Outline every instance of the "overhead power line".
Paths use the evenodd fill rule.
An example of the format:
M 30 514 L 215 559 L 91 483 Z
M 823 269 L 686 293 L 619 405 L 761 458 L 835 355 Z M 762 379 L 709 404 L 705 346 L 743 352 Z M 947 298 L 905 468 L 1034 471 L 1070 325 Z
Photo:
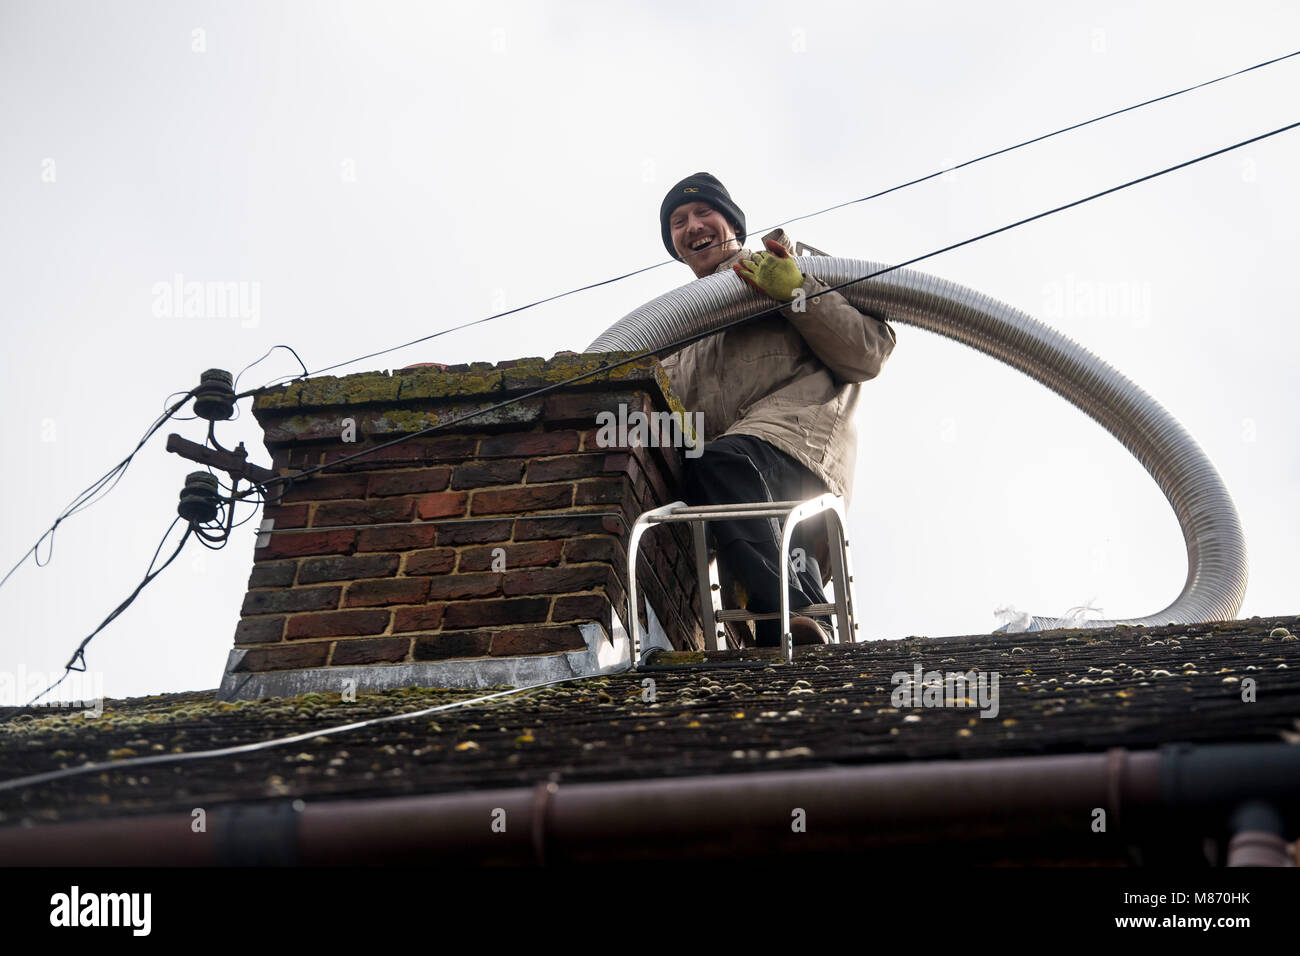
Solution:
M 52 559 L 53 537 L 59 525 L 75 514 L 86 509 L 110 493 L 125 473 L 134 457 L 149 439 L 195 394 L 191 389 L 177 402 L 168 407 L 163 413 L 146 431 L 142 438 L 125 458 L 76 496 L 73 501 L 60 513 L 49 527 L 5 575 L 0 581 L 1 588 L 29 556 L 36 554 L 38 566 L 44 566 Z M 50 549 L 45 562 L 40 561 L 38 552 L 41 545 L 48 537 Z
M 671 353 L 691 343 L 754 320 L 777 313 L 788 305 L 779 303 L 770 307 L 709 330 L 697 333 L 656 348 L 643 351 L 616 362 L 605 364 L 598 368 L 465 414 L 459 417 L 374 446 L 333 461 L 308 468 L 291 475 L 275 477 L 263 483 L 267 486 L 277 483 L 292 482 L 380 451 L 454 426 L 474 418 L 591 378 L 651 356 Z M 1021 219 L 859 277 L 828 287 L 828 292 L 873 279 L 1075 207 L 1294 129 L 1300 126 L 1297 122 L 1213 151 Z
M 961 169 L 1099 122 L 1207 87 L 1244 74 L 1300 56 L 1299 50 L 1207 80 L 1092 117 L 935 171 L 864 196 L 846 201 L 753 230 L 757 234 L 887 195 Z M 365 360 L 394 352 L 467 328 L 492 321 L 583 292 L 615 283 L 672 263 L 677 260 L 668 259 L 616 276 L 533 301 L 524 305 L 452 327 L 388 348 L 367 353 L 345 361 L 326 366 L 308 373 L 304 364 L 304 377 L 309 378 Z M 292 379 L 297 376 L 282 376 L 259 388 L 240 394 L 240 398 L 256 394 L 260 390 Z
M 263 486 L 292 481 L 428 434 L 445 429 L 484 414 L 596 376 L 647 357 L 676 350 L 695 341 L 761 317 L 777 313 L 786 306 L 779 304 L 722 326 L 627 358 L 442 423 L 296 474 L 268 479 Z M 911 265 L 1239 148 L 1294 129 L 1299 123 L 1291 124 L 988 231 L 869 274 L 833 286 L 827 291 L 834 291 Z M 1300 55 L 1300 50 L 1191 86 L 1086 120 L 845 203 L 783 221 L 784 225 L 878 197 L 1040 141 Z M 51 537 L 61 522 L 98 500 L 93 497 L 111 481 L 104 493 L 111 491 L 143 444 L 196 393 L 192 389 L 178 402 L 169 407 L 149 429 L 128 456 L 75 499 L 0 582 L 0 588 L 29 555 L 37 552 L 42 540 Z M 453 331 L 492 320 L 644 272 L 674 260 L 666 261 L 544 299 L 524 306 L 435 333 L 407 343 L 317 370 L 313 375 L 428 340 Z M 156 573 L 151 570 L 138 588 L 79 646 L 61 678 L 34 699 L 38 699 L 64 679 L 78 659 L 84 660 L 84 646 L 104 627 L 125 610 L 143 588 L 174 559 L 196 528 L 191 524 L 173 556 Z M 245 372 L 271 354 L 277 348 L 286 348 L 298 357 L 289 346 L 276 346 L 245 368 Z M 236 497 L 233 493 L 229 505 L 232 517 Z M 243 398 L 262 390 L 257 389 L 238 396 Z
M 181 518 L 177 517 L 168 528 L 155 551 L 144 578 L 128 597 L 124 600 L 88 635 L 81 642 L 65 666 L 63 674 L 51 684 L 28 701 L 25 706 L 29 707 L 53 690 L 74 670 L 82 671 L 86 669 L 84 654 L 86 647 L 92 639 L 126 610 L 134 601 L 146 586 L 171 564 L 180 553 L 194 529 L 191 525 L 186 530 L 174 552 L 161 566 L 154 570 L 154 566 L 163 547 L 172 530 Z
M 975 164 L 1089 125 L 1206 87 L 1299 56 L 1300 51 L 1294 51 L 1223 75 L 1084 120 L 904 182 L 870 194 L 783 221 L 756 231 L 762 231 L 804 220 L 851 205 L 866 202 Z M 372 352 L 309 372 L 296 351 L 287 345 L 277 345 L 242 370 L 240 376 L 270 356 L 276 349 L 283 348 L 291 352 L 303 368 L 303 377 L 311 377 L 371 358 L 397 351 L 466 328 L 525 311 L 531 308 L 641 274 L 675 261 L 669 259 L 614 277 L 541 299 L 516 308 L 442 330 L 393 347 Z M 105 495 L 115 487 L 138 450 L 194 393 L 190 391 L 148 430 L 131 454 L 74 499 L 0 581 L 0 589 L 29 556 L 36 555 L 37 564 L 43 566 L 39 558 L 39 547 L 48 537 L 52 554 L 54 532 L 62 522 L 84 508 Z M 282 376 L 271 383 L 240 394 L 240 398 L 252 396 L 275 383 L 293 378 Z

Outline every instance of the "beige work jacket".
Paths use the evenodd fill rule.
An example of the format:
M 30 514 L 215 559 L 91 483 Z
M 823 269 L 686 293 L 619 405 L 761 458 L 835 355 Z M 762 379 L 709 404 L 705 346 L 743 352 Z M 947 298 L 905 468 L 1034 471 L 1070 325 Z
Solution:
M 777 313 L 696 341 L 661 361 L 687 412 L 702 411 L 705 443 L 727 434 L 746 434 L 761 438 L 803 463 L 834 492 L 851 501 L 858 439 L 854 422 L 861 383 L 876 377 L 895 346 L 895 332 L 886 322 L 858 311 L 839 292 L 827 292 L 828 284 L 805 274 L 805 311 L 800 313 L 787 306 Z M 744 249 L 718 266 L 714 274 L 723 272 L 753 253 Z M 794 254 L 793 242 L 780 228 L 764 237 L 774 238 Z

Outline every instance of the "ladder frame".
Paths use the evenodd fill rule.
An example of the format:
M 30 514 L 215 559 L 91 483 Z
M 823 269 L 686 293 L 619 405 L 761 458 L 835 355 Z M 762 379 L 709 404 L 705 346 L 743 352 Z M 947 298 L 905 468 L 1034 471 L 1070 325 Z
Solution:
M 834 643 L 856 642 L 859 625 L 855 619 L 854 582 L 846 533 L 847 525 L 843 497 L 828 492 L 804 501 L 759 502 L 722 505 L 688 506 L 680 500 L 640 514 L 632 526 L 628 547 L 628 610 L 632 669 L 641 667 L 641 631 L 639 622 L 636 562 L 642 537 L 653 525 L 686 522 L 692 525 L 701 624 L 705 631 L 705 649 L 722 650 L 723 644 L 717 625 L 728 620 L 759 620 L 779 617 L 782 623 L 782 659 L 789 664 L 793 658 L 793 638 L 790 628 L 791 611 L 788 586 L 790 545 L 795 528 L 803 522 L 824 513 L 834 518 L 826 521 L 831 565 L 831 580 L 835 588 L 835 603 L 812 605 L 797 611 L 833 615 Z M 783 518 L 779 568 L 782 584 L 779 614 L 721 609 L 710 584 L 706 524 L 709 520 L 725 520 L 737 518 Z

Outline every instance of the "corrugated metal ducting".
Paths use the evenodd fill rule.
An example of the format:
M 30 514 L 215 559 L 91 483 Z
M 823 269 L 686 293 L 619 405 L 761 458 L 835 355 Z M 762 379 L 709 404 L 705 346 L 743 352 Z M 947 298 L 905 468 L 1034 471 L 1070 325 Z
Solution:
M 1026 374 L 1064 397 L 1112 433 L 1147 468 L 1170 503 L 1185 537 L 1189 569 L 1182 592 L 1166 608 L 1140 618 L 1079 621 L 1035 615 L 1026 630 L 1084 626 L 1157 625 L 1234 619 L 1244 600 L 1248 575 L 1247 553 L 1240 518 L 1221 477 L 1196 441 L 1164 408 L 1136 384 L 1087 349 L 1025 313 L 971 289 L 931 275 L 902 269 L 839 290 L 857 308 L 887 321 L 921 327 L 989 355 Z M 587 348 L 587 352 L 640 351 L 661 347 L 687 336 L 715 329 L 771 304 L 730 272 L 703 278 L 658 297 L 619 320 Z M 801 270 L 834 286 L 887 268 L 881 264 L 853 259 L 817 256 L 795 258 Z

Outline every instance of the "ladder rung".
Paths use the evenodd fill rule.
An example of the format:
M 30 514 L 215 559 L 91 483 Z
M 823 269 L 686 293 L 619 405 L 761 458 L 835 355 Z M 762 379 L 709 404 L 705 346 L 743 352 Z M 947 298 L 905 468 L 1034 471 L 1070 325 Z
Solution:
M 718 622 L 748 620 L 768 620 L 777 619 L 781 616 L 779 612 L 765 613 L 750 612 L 743 609 L 729 609 L 716 612 L 715 619 Z M 792 608 L 790 612 L 791 616 L 826 616 L 834 614 L 837 607 L 831 603 L 820 603 L 796 609 Z
M 713 509 L 703 510 L 695 514 L 675 513 L 657 516 L 646 519 L 646 524 L 675 523 L 684 523 L 704 520 L 787 517 L 794 508 L 781 508 L 769 504 L 762 507 L 747 506 L 752 510 L 729 510 L 725 511 Z
M 698 515 L 707 512 L 719 511 L 732 512 L 743 512 L 747 509 L 762 508 L 778 508 L 788 512 L 806 502 L 797 500 L 790 501 L 758 502 L 694 506 L 685 506 L 668 513 L 674 515 Z

